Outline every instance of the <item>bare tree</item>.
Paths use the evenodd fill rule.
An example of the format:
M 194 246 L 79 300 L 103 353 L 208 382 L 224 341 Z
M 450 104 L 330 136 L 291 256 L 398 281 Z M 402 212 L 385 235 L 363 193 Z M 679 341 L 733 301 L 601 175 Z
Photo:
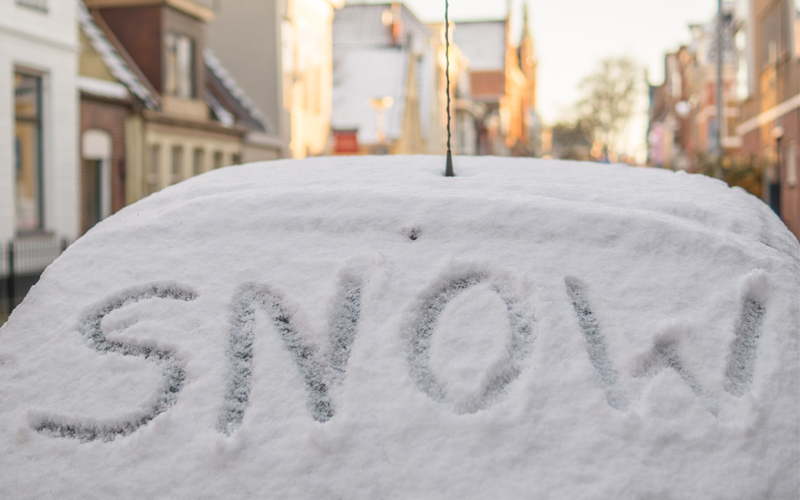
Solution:
M 554 158 L 569 160 L 592 161 L 591 153 L 593 142 L 593 131 L 589 123 L 586 120 L 580 119 L 575 122 L 560 122 L 555 124 L 552 128 L 552 153 Z
M 616 152 L 619 143 L 635 110 L 637 100 L 639 68 L 637 63 L 629 57 L 604 58 L 599 64 L 596 70 L 582 80 L 579 87 L 585 96 L 578 104 L 579 113 L 586 122 L 590 124 L 595 139 L 601 143 L 607 153 Z

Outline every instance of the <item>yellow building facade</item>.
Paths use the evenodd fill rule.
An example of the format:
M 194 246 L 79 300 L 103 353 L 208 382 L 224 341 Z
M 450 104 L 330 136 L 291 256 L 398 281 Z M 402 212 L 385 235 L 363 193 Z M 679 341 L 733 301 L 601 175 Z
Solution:
M 329 144 L 333 65 L 332 54 L 332 23 L 335 9 L 344 6 L 344 0 L 287 0 L 286 17 L 281 25 L 284 108 L 289 115 L 290 131 L 289 151 L 293 158 L 321 155 L 326 152 Z

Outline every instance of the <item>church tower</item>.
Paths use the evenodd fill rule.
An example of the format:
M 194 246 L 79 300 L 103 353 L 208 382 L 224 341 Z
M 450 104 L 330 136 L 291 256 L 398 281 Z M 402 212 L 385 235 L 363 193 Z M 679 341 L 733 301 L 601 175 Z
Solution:
M 523 27 L 522 38 L 519 45 L 519 65 L 528 82 L 529 88 L 529 92 L 528 101 L 531 108 L 536 110 L 536 74 L 537 62 L 534 47 L 534 42 L 530 31 L 528 9 L 527 1 L 523 8 Z

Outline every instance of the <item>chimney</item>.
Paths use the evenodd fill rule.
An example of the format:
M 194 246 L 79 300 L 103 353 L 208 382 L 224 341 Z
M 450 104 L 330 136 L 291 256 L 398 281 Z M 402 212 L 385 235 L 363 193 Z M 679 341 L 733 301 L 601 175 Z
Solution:
M 391 15 L 392 21 L 390 27 L 391 43 L 396 46 L 400 45 L 402 40 L 403 30 L 401 15 L 401 2 L 392 2 L 391 7 Z

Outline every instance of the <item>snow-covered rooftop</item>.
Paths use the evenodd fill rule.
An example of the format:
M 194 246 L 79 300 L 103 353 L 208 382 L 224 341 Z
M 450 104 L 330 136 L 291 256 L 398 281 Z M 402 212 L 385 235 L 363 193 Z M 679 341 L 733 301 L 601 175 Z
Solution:
M 212 90 L 216 90 L 228 96 L 229 106 L 237 108 L 239 117 L 248 128 L 274 133 L 276 129 L 245 93 L 218 59 L 210 48 L 206 48 L 203 52 L 204 63 L 208 71 L 206 75 L 209 88 L 206 94 L 206 102 L 223 124 L 230 127 L 236 118 L 214 95 Z
M 396 48 L 350 48 L 334 52 L 334 75 L 332 98 L 331 127 L 340 129 L 358 128 L 358 139 L 360 143 L 371 144 L 376 142 L 377 118 L 376 110 L 370 106 L 368 99 L 388 97 L 393 98 L 393 106 L 384 111 L 384 125 L 385 137 L 390 140 L 397 140 L 401 133 L 405 95 L 406 73 L 410 56 L 407 51 Z
M 98 224 L 52 264 L 0 332 L 0 498 L 636 498 L 794 498 L 800 486 L 799 429 L 800 244 L 762 201 L 711 178 L 659 170 L 525 159 L 455 158 L 457 177 L 444 178 L 442 157 L 344 157 L 262 163 L 214 170 L 151 195 Z
M 335 11 L 332 26 L 332 42 L 334 46 L 381 47 L 392 45 L 391 32 L 390 28 L 383 23 L 384 12 L 392 12 L 392 4 L 385 4 L 349 4 Z M 416 17 L 405 5 L 400 5 L 400 21 L 403 28 L 398 43 L 405 45 L 408 35 L 412 37 L 414 51 L 423 53 L 428 47 L 432 34 L 429 28 Z
M 453 41 L 469 60 L 469 71 L 503 71 L 505 67 L 506 43 L 506 21 L 499 21 L 465 22 L 457 23 L 453 33 Z
M 90 41 L 93 47 L 100 55 L 112 75 L 128 88 L 130 92 L 143 102 L 148 109 L 157 109 L 159 105 L 158 99 L 145 82 L 141 80 L 125 61 L 118 51 L 95 23 L 82 1 L 78 1 L 76 6 L 77 12 L 77 18 L 81 29 Z M 95 91 L 101 90 L 95 85 L 86 88 Z
M 377 115 L 367 99 L 389 97 L 393 98 L 393 106 L 385 111 L 385 136 L 390 142 L 399 139 L 402 130 L 410 56 L 410 52 L 414 53 L 416 62 L 417 88 L 419 98 L 420 116 L 427 118 L 431 101 L 435 96 L 433 54 L 431 43 L 431 31 L 404 6 L 399 9 L 402 27 L 402 33 L 396 44 L 392 44 L 390 28 L 384 25 L 382 16 L 393 9 L 390 4 L 356 4 L 347 6 L 336 11 L 332 26 L 333 48 L 333 80 L 331 126 L 338 129 L 358 128 L 358 141 L 362 144 L 374 144 L 376 140 Z M 428 132 L 429 124 L 427 119 L 423 119 L 420 124 L 424 137 Z

